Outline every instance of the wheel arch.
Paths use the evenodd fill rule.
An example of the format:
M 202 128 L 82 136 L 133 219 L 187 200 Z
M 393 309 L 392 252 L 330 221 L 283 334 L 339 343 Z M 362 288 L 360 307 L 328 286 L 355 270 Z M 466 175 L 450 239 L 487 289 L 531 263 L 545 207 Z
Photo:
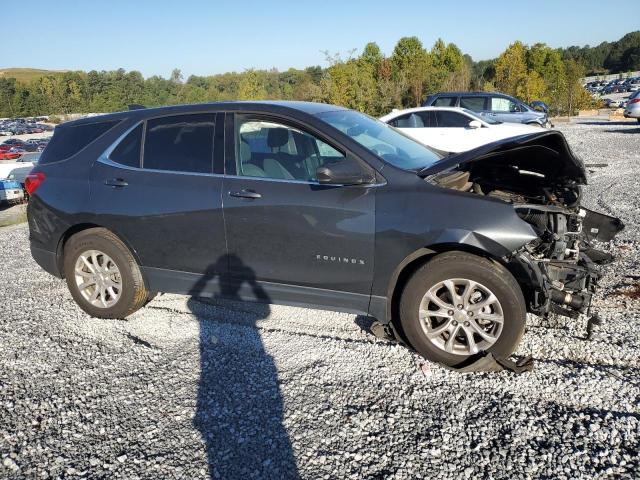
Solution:
M 399 321 L 399 308 L 401 295 L 407 282 L 414 272 L 423 265 L 437 255 L 447 252 L 451 252 L 455 251 L 468 253 L 491 260 L 501 265 L 513 274 L 511 265 L 502 258 L 475 246 L 463 243 L 441 243 L 421 248 L 407 256 L 398 266 L 394 272 L 389 282 L 387 294 L 386 317 L 387 321 L 399 336 L 401 340 L 407 343 Z
M 92 229 L 103 229 L 108 231 L 117 237 L 127 248 L 139 266 L 141 265 L 137 252 L 127 240 L 127 239 L 117 232 L 112 229 L 99 224 L 88 222 L 76 224 L 68 228 L 61 236 L 56 249 L 56 264 L 62 278 L 64 278 L 64 270 L 63 266 L 64 258 L 64 246 L 74 235 Z M 147 280 L 142 272 L 142 274 L 146 285 Z

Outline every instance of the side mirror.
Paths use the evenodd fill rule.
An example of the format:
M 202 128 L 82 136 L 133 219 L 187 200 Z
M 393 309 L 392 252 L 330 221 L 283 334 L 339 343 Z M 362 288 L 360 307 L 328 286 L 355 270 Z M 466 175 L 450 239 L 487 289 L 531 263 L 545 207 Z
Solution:
M 473 129 L 477 129 L 482 127 L 482 123 L 478 120 L 471 120 L 468 125 L 469 128 Z
M 352 158 L 348 157 L 344 159 L 318 167 L 316 171 L 316 178 L 320 184 L 351 185 L 358 185 L 371 183 L 374 179 L 372 175 L 364 171 L 359 162 Z

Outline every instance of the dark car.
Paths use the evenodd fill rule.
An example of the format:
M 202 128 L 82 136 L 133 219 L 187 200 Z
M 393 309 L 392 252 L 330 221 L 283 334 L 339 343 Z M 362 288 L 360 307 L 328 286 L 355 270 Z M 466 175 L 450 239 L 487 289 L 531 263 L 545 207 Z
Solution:
M 598 275 L 594 262 L 608 258 L 588 245 L 588 239 L 609 240 L 621 227 L 620 221 L 580 208 L 580 185 L 586 182 L 584 166 L 570 151 L 561 133 L 546 130 L 448 157 L 419 144 L 389 126 L 360 113 L 335 106 L 298 102 L 233 102 L 135 110 L 60 124 L 24 185 L 31 196 L 28 212 L 32 256 L 46 271 L 65 279 L 75 301 L 92 317 L 125 318 L 146 304 L 158 291 L 325 308 L 375 317 L 427 358 L 453 366 L 488 351 L 503 357 L 513 352 L 523 335 L 527 313 L 577 315 L 588 310 Z
M 422 106 L 457 107 L 466 108 L 480 115 L 503 122 L 520 123 L 551 127 L 547 114 L 548 109 L 543 102 L 537 101 L 531 106 L 513 97 L 504 94 L 493 92 L 447 92 L 430 95 Z

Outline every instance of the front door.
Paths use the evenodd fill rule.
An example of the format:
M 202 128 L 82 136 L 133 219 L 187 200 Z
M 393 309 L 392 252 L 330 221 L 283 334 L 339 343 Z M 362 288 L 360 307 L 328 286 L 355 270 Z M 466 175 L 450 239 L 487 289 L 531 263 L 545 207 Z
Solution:
M 218 176 L 214 172 L 214 139 L 216 127 L 216 113 L 167 116 L 149 120 L 136 126 L 112 149 L 108 150 L 92 167 L 90 181 L 90 211 L 95 212 L 97 223 L 112 230 L 124 239 L 136 253 L 153 290 L 190 292 L 188 283 L 198 278 L 198 274 L 207 273 L 213 276 L 226 272 L 226 250 L 222 209 L 222 165 Z M 223 149 L 222 124 L 218 148 Z M 181 286 L 176 284 L 176 275 L 184 281 Z
M 305 131 L 304 127 L 280 120 L 250 115 L 228 114 L 226 172 L 223 198 L 228 245 L 230 275 L 240 279 L 250 278 L 259 281 L 272 301 L 349 307 L 356 311 L 366 311 L 373 279 L 375 187 L 322 185 L 316 180 L 316 169 L 323 164 L 344 160 L 346 154 L 338 147 Z
M 516 102 L 510 99 L 502 97 L 490 97 L 490 108 L 493 119 L 503 122 L 518 123 L 522 123 L 523 115 L 520 105 Z

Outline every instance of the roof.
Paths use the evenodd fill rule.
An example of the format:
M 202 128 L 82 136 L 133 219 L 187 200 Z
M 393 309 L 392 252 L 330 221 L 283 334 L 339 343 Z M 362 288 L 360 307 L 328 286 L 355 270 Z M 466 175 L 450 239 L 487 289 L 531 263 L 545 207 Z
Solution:
M 273 100 L 275 101 L 237 101 L 190 104 L 145 108 L 89 117 L 64 123 L 63 126 L 70 126 L 131 118 L 143 119 L 160 114 L 172 113 L 176 114 L 197 113 L 205 111 L 244 110 L 253 110 L 262 112 L 283 113 L 295 111 L 310 115 L 315 115 L 328 111 L 347 110 L 343 107 L 327 104 L 311 102 Z
M 390 112 L 379 119 L 383 121 L 390 120 L 397 117 L 405 114 L 410 113 L 425 111 L 451 111 L 459 113 L 468 116 L 479 117 L 475 113 L 461 107 L 430 106 L 424 106 L 420 107 L 415 107 L 407 109 L 397 110 Z M 476 119 L 482 120 L 480 117 Z

